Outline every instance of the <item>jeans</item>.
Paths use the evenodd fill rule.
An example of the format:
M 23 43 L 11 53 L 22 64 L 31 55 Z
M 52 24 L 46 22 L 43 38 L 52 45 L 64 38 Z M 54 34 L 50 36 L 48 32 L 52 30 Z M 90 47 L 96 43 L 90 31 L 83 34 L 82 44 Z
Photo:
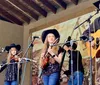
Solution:
M 17 85 L 17 81 L 6 81 L 5 80 L 4 85 Z
M 56 85 L 58 81 L 59 77 L 59 72 L 55 72 L 57 73 L 53 73 L 49 75 L 43 75 L 42 77 L 44 85 Z
M 84 74 L 82 72 L 78 71 L 76 71 L 75 73 L 74 71 L 73 78 L 73 84 L 72 83 L 72 76 L 70 76 L 70 78 L 68 82 L 68 85 L 78 85 L 82 85 L 83 84 Z

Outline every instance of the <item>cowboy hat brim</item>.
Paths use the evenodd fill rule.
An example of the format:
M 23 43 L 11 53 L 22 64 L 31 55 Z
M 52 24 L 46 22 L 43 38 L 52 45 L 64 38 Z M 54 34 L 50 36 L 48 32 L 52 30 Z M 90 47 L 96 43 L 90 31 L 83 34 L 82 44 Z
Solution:
M 10 46 L 6 46 L 5 49 L 7 51 L 8 51 L 12 48 L 16 48 L 18 51 L 22 48 L 21 47 L 20 45 L 11 44 Z
M 50 30 L 46 30 L 42 32 L 42 36 L 41 36 L 43 44 L 45 42 L 46 36 L 50 33 L 54 34 L 56 39 L 58 38 L 58 43 L 60 39 L 60 37 L 59 32 L 55 29 L 48 29 Z

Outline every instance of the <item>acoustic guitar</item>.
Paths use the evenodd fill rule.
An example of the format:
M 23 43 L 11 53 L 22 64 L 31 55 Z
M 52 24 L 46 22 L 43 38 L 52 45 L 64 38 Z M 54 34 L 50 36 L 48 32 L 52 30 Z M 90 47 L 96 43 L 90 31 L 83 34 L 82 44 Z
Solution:
M 93 47 L 91 44 L 91 54 L 92 58 L 97 57 L 97 58 L 100 57 L 100 44 L 99 46 L 100 42 L 100 30 L 96 31 L 96 32 L 91 34 L 91 36 L 95 39 L 91 42 L 95 42 L 94 43 Z M 88 56 L 90 56 L 90 42 L 88 42 L 90 41 L 86 42 L 87 52 L 88 52 Z

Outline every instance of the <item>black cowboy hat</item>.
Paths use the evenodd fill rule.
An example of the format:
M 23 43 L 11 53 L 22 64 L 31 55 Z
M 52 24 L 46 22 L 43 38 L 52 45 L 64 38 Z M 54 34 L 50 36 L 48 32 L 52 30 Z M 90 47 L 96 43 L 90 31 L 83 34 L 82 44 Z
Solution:
M 56 39 L 58 38 L 58 43 L 60 39 L 60 37 L 59 32 L 55 29 L 48 29 L 50 30 L 46 30 L 42 32 L 42 36 L 41 36 L 43 44 L 45 40 L 47 35 L 50 33 L 54 34 Z
M 19 44 L 17 45 L 13 43 L 9 46 L 7 46 L 6 45 L 5 50 L 9 52 L 10 49 L 14 47 L 15 48 L 19 51 L 21 48 L 21 46 Z

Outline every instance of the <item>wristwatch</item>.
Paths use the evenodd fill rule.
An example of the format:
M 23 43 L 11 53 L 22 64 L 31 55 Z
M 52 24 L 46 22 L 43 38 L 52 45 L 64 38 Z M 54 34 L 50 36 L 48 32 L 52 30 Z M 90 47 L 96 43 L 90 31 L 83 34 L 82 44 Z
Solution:
M 57 55 L 54 54 L 53 56 L 52 54 L 52 58 L 53 58 Z

